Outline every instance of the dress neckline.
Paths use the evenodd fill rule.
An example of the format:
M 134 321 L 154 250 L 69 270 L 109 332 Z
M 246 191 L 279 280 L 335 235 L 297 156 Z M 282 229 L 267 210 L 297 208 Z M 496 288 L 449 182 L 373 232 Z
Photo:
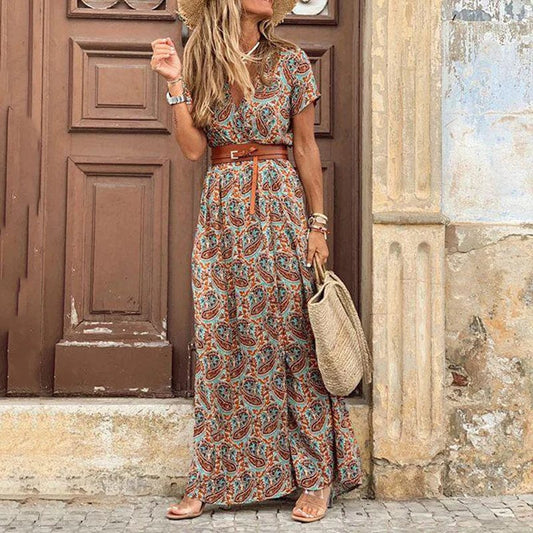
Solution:
M 224 85 L 226 91 L 227 99 L 228 97 L 233 111 L 238 111 L 246 101 L 243 94 L 238 103 L 235 103 L 231 93 L 231 88 L 228 80 L 225 80 Z M 270 57 L 269 62 L 266 74 L 268 75 L 279 68 L 279 61 L 272 63 L 271 59 Z M 259 68 L 252 81 L 253 83 L 254 90 L 257 90 L 259 84 L 260 78 Z M 252 95 L 252 100 L 254 97 Z
M 237 110 L 241 107 L 246 100 L 242 95 L 238 103 L 235 102 L 231 93 L 231 87 L 228 80 L 225 80 L 224 84 L 226 88 L 228 97 L 233 108 Z M 259 70 L 255 75 L 252 80 L 254 89 L 255 91 L 257 89 L 258 83 L 260 77 L 259 74 Z

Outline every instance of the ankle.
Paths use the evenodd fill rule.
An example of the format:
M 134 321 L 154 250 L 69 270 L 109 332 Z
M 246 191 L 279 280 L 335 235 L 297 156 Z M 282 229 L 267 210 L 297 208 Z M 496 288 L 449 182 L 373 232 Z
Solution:
M 319 489 L 304 489 L 304 492 L 308 494 L 315 494 L 323 498 L 325 494 L 329 494 L 332 485 L 331 483 L 327 485 L 326 485 Z
M 202 503 L 202 501 L 200 498 L 192 497 L 185 495 L 184 495 L 182 499 L 182 502 L 191 503 L 198 503 L 196 502 Z

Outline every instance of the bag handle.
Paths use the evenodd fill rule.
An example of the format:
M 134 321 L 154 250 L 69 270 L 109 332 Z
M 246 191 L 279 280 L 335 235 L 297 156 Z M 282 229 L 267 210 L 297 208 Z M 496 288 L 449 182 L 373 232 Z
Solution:
M 318 255 L 315 253 L 313 256 L 313 265 L 315 273 L 315 277 L 318 284 L 318 285 L 322 285 L 324 282 L 326 273 L 324 265 L 321 264 L 318 258 Z

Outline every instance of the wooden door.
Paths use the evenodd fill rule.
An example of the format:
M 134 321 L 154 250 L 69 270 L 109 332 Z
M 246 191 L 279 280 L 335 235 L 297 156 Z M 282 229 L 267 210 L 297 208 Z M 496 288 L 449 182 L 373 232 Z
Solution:
M 5 0 L 1 3 L 1 30 L 0 65 L 2 69 L 2 121 L 0 204 L 0 294 L 2 298 L 0 333 L 0 393 L 15 395 L 154 396 L 191 395 L 193 388 L 193 358 L 188 346 L 192 335 L 192 304 L 190 286 L 190 257 L 202 183 L 209 159 L 195 163 L 183 159 L 172 135 L 171 110 L 164 99 L 165 84 L 150 68 L 151 40 L 169 35 L 179 47 L 186 33 L 175 15 L 175 0 L 20 0 L 17 10 L 9 10 Z M 331 264 L 358 297 L 358 228 L 354 211 L 358 209 L 358 97 L 358 10 L 355 2 L 323 1 L 325 7 L 319 15 L 290 15 L 277 32 L 301 45 L 311 58 L 322 95 L 316 110 L 316 131 L 320 146 L 326 187 L 326 210 L 332 221 Z
M 188 261 L 193 224 L 194 177 L 172 138 L 171 110 L 164 99 L 166 84 L 150 67 L 151 41 L 158 37 L 177 34 L 174 2 L 155 0 L 119 2 L 110 1 L 69 0 L 66 11 L 63 2 L 49 3 L 50 15 L 51 63 L 59 66 L 59 75 L 50 76 L 50 138 L 54 137 L 56 146 L 50 153 L 48 168 L 51 177 L 49 199 L 56 204 L 49 214 L 56 218 L 48 229 L 53 242 L 65 245 L 64 270 L 53 275 L 55 305 L 62 305 L 62 336 L 55 346 L 54 393 L 59 394 L 82 394 L 172 396 L 173 354 L 177 361 L 186 360 L 187 344 L 191 331 Z M 174 377 L 179 379 L 189 369 L 180 369 Z

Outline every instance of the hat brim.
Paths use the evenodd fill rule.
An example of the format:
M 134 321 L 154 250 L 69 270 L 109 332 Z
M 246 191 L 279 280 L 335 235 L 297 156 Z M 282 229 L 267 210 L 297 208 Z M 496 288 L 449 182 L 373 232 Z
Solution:
M 177 7 L 176 11 L 180 19 L 191 29 L 197 26 L 203 15 L 206 3 L 207 0 L 177 0 Z M 298 0 L 273 0 L 273 14 L 271 18 L 273 25 L 276 26 L 291 12 L 298 2 Z

